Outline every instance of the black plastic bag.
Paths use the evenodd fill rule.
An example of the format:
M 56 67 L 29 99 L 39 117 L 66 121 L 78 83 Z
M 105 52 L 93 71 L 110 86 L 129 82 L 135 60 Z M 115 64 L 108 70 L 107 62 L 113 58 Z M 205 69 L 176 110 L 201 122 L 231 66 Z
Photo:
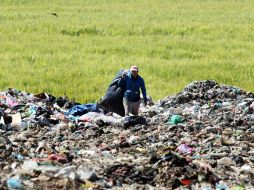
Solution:
M 138 124 L 148 125 L 147 124 L 146 119 L 142 116 L 130 116 L 125 118 L 124 117 L 123 123 L 123 127 L 126 128 L 131 127 L 132 125 L 132 127 Z
M 120 87 L 119 87 L 118 83 L 124 71 L 122 68 L 116 75 L 115 77 L 110 84 L 106 93 L 102 100 L 99 103 L 101 106 L 109 112 L 113 112 L 123 116 L 125 115 L 123 104 L 123 97 L 124 93 L 122 88 Z

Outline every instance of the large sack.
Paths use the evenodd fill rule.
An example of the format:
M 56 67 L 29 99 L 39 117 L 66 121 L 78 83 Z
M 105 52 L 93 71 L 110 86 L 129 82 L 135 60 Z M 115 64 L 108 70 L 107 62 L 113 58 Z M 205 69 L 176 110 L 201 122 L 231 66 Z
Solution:
M 122 75 L 124 71 L 122 68 L 116 75 L 110 84 L 107 91 L 105 95 L 99 104 L 105 108 L 108 112 L 113 112 L 123 116 L 125 115 L 124 111 L 123 102 L 123 97 L 124 93 L 122 88 L 118 86 L 118 82 L 121 78 Z

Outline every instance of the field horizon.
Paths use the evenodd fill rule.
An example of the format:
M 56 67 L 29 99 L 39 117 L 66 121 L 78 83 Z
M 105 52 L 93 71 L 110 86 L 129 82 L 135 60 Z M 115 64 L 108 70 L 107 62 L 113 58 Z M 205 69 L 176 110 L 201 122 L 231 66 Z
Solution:
M 237 1 L 221 0 L 210 0 L 202 1 L 198 0 L 180 1 L 153 0 L 129 1 L 97 0 L 93 1 L 73 0 L 75 1 L 59 0 L 48 1 L 16 0 L 9 1 L 3 0 L 0 4 L 0 40 L 1 44 L 0 59 L 0 90 L 3 91 L 10 87 L 33 93 L 47 92 L 55 96 L 66 96 L 81 103 L 95 102 L 103 96 L 110 82 L 118 71 L 122 68 L 128 69 L 132 65 L 137 65 L 140 69 L 140 75 L 144 78 L 148 94 L 156 101 L 165 97 L 179 92 L 189 83 L 196 80 L 214 80 L 218 83 L 235 86 L 248 91 L 254 91 L 253 79 L 254 73 L 254 0 Z

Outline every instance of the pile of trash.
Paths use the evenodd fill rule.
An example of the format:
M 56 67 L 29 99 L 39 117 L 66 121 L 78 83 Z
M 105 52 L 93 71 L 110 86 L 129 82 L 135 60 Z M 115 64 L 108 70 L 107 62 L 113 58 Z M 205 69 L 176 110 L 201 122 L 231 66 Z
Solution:
M 98 104 L 79 104 L 70 100 L 66 97 L 56 97 L 43 93 L 36 95 L 11 89 L 0 93 L 0 189 L 118 189 L 162 189 L 241 190 L 254 188 L 254 94 L 232 86 L 220 85 L 214 81 L 197 81 L 186 86 L 183 91 L 173 96 L 169 96 L 152 105 L 140 108 L 140 115 L 125 117 L 106 111 Z

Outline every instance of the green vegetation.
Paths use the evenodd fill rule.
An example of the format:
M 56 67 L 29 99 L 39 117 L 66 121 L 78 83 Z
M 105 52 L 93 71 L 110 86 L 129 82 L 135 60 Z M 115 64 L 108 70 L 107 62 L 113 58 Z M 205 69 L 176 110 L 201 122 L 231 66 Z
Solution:
M 128 68 L 132 65 L 139 65 L 141 76 L 145 79 L 148 94 L 157 100 L 180 91 L 186 85 L 194 80 L 214 79 L 220 83 L 238 86 L 249 91 L 254 90 L 254 5 L 253 0 L 119 0 L 52 0 L 48 1 L 36 0 L 0 0 L 0 91 L 6 90 L 9 86 L 34 93 L 45 91 L 56 96 L 66 95 L 80 102 L 92 102 L 101 98 L 106 90 L 108 85 L 115 74 L 120 68 Z

